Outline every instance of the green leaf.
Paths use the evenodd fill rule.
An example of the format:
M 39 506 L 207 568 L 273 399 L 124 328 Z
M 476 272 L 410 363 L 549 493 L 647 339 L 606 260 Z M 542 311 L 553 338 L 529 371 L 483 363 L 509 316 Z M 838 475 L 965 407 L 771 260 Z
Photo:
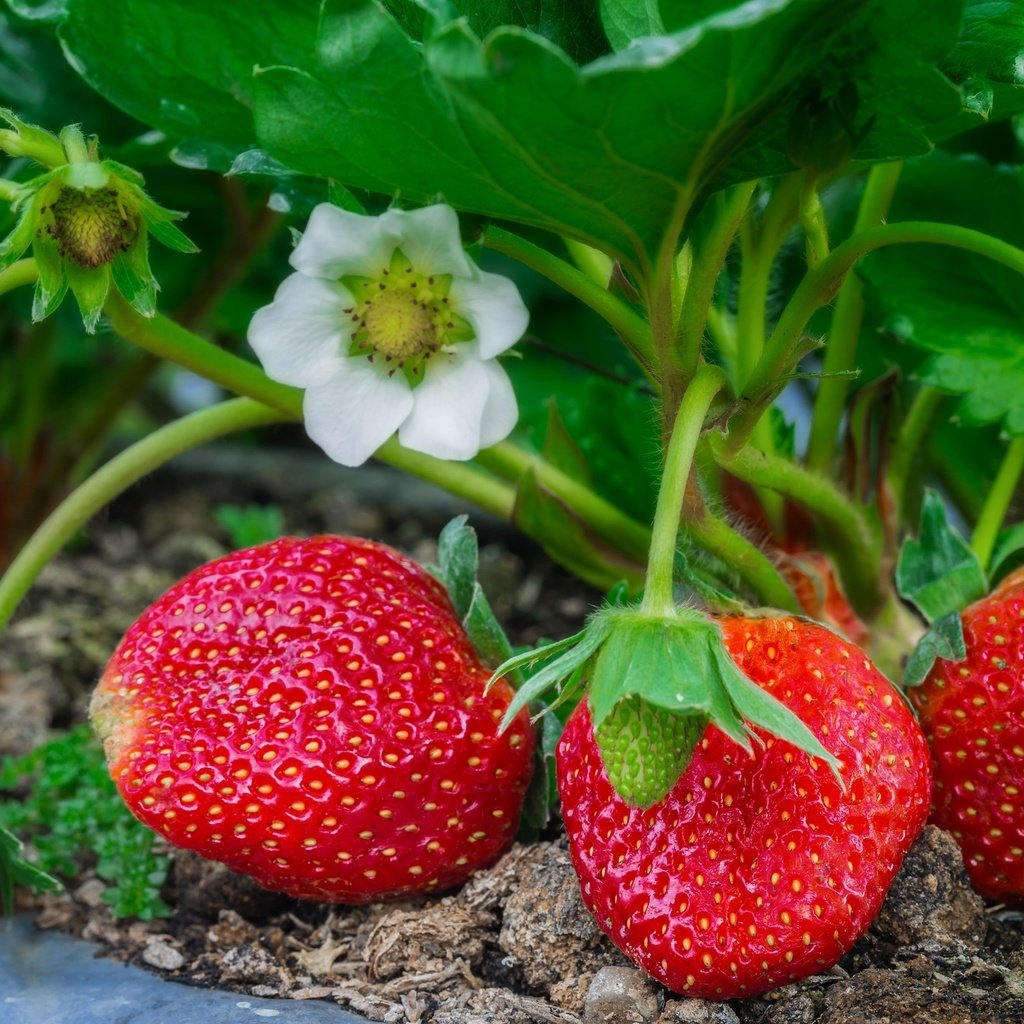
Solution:
M 1001 531 L 998 536 L 989 567 L 989 576 L 993 586 L 1000 581 L 1011 572 L 1024 563 L 1024 523 L 1017 523 Z
M 440 192 L 455 207 L 535 225 L 583 240 L 634 264 L 656 252 L 666 229 L 738 148 L 762 113 L 772 110 L 821 59 L 822 51 L 866 0 L 784 0 L 742 7 L 669 36 L 655 37 L 579 68 L 549 41 L 519 28 L 497 29 L 482 44 L 463 21 L 452 22 L 419 45 L 369 0 L 327 0 L 313 59 L 261 71 L 256 84 L 256 121 L 263 147 L 291 167 L 365 188 L 428 202 Z
M 1011 435 L 1024 435 L 1024 293 L 1020 275 L 986 258 L 943 246 L 893 246 L 867 257 L 859 269 L 867 284 L 865 297 L 873 316 L 896 338 L 928 355 L 917 373 L 926 384 L 960 396 L 956 414 L 965 425 L 1000 423 Z M 992 166 L 978 158 L 938 152 L 906 163 L 889 220 L 937 220 L 980 230 L 1018 246 L 1024 246 L 1024 184 L 1018 169 Z
M 217 524 L 226 532 L 233 547 L 239 549 L 253 547 L 279 538 L 285 533 L 285 520 L 282 508 L 276 504 L 251 504 L 244 506 L 222 503 L 214 506 L 213 513 Z
M 38 892 L 59 891 L 63 888 L 58 880 L 22 858 L 23 843 L 8 830 L 0 826 L 0 910 L 5 916 L 13 913 L 14 901 L 14 890 L 16 886 L 23 886 Z
M 195 0 L 178 0 L 171 6 L 159 0 L 68 0 L 68 13 L 59 30 L 62 45 L 80 75 L 95 89 L 131 115 L 175 138 L 209 138 L 238 152 L 251 147 L 256 140 L 251 113 L 254 66 L 300 62 L 315 36 L 318 16 L 317 5 L 285 3 L 281 0 L 253 0 L 241 8 Z
M 555 752 L 563 730 L 563 721 L 556 714 L 544 714 L 540 717 L 537 741 L 534 748 L 534 763 L 532 776 L 524 800 L 517 838 L 520 842 L 536 842 L 541 831 L 549 824 L 553 808 L 558 806 L 558 797 L 555 764 Z
M 512 649 L 507 637 L 495 616 L 480 584 L 476 581 L 473 587 L 471 603 L 463 618 L 462 623 L 485 667 L 492 668 L 507 660 L 512 655 Z
M 625 49 L 633 40 L 646 36 L 661 35 L 665 29 L 659 8 L 658 0 L 600 0 L 599 7 L 602 23 L 607 36 L 616 52 Z
M 1024 77 L 1021 66 L 1021 45 L 1024 38 L 1024 4 L 1019 0 L 968 0 L 959 41 L 940 61 L 940 68 L 963 90 L 965 111 L 949 122 L 934 126 L 933 137 L 941 140 L 977 123 L 977 115 L 992 121 L 1003 120 L 1024 110 Z
M 900 549 L 895 576 L 898 593 L 917 607 L 929 622 L 933 622 L 954 612 L 958 612 L 988 592 L 988 586 L 984 571 L 977 557 L 962 536 L 949 524 L 943 499 L 934 491 L 929 489 L 925 495 L 918 538 L 908 537 Z
M 545 461 L 574 480 L 590 485 L 592 481 L 591 472 L 583 453 L 568 431 L 560 413 L 556 399 L 552 397 L 547 402 L 548 413 L 547 422 L 541 454 Z
M 904 670 L 902 684 L 904 688 L 918 686 L 924 681 L 937 658 L 958 662 L 966 658 L 966 648 L 961 617 L 959 611 L 953 611 L 933 622 L 928 631 L 924 634 L 907 660 Z
M 467 615 L 474 597 L 478 568 L 478 548 L 475 530 L 468 525 L 468 516 L 462 514 L 448 522 L 441 532 L 438 543 L 438 554 L 440 565 L 439 578 L 446 588 L 458 615 L 462 619 Z

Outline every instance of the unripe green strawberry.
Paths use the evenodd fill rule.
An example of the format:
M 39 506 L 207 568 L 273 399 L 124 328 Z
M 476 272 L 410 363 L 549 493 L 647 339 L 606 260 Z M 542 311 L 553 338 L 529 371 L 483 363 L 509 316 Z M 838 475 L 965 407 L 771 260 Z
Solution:
M 988 899 L 1019 903 L 1024 901 L 1024 570 L 1019 570 L 988 596 L 968 607 L 961 615 L 967 656 L 960 662 L 937 659 L 923 684 L 907 691 L 918 710 L 932 750 L 935 775 L 933 822 L 954 834 L 962 849 L 966 870 L 975 889 Z
M 302 898 L 354 903 L 446 890 L 498 858 L 513 841 L 531 765 L 533 737 L 525 712 L 500 736 L 497 728 L 513 693 L 502 680 L 484 694 L 489 674 L 480 664 L 444 590 L 425 570 L 390 548 L 361 539 L 323 536 L 304 540 L 288 538 L 225 556 L 196 570 L 151 606 L 130 628 L 110 661 L 93 699 L 92 718 L 105 746 L 112 775 L 131 811 L 170 841 L 253 877 L 263 886 Z
M 557 752 L 558 780 L 565 823 L 584 901 L 617 947 L 673 991 L 715 999 L 749 996 L 830 968 L 851 947 L 877 913 L 892 880 L 927 817 L 930 791 L 929 761 L 922 731 L 895 690 L 859 649 L 818 624 L 790 618 L 730 619 L 721 622 L 726 647 L 741 671 L 794 712 L 841 763 L 842 787 L 826 764 L 760 731 L 764 743 L 749 754 L 714 726 L 707 727 L 684 774 L 665 798 L 647 809 L 631 807 L 612 790 L 595 741 L 586 701 L 570 717 Z

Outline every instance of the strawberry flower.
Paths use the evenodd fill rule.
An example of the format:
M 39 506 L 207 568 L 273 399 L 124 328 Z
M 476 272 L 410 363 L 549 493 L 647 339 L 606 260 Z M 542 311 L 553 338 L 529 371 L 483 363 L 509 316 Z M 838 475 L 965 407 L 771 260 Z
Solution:
M 307 434 L 335 461 L 352 467 L 364 463 L 395 431 L 404 447 L 445 459 L 464 460 L 506 437 L 518 419 L 512 384 L 495 358 L 522 337 L 529 316 L 515 285 L 505 277 L 481 271 L 463 251 L 455 211 L 441 204 L 415 211 L 390 210 L 378 217 L 355 214 L 324 203 L 316 207 L 290 261 L 296 272 L 281 284 L 272 303 L 255 313 L 248 338 L 270 378 L 305 390 L 303 409 Z
M 25 183 L 5 182 L 18 220 L 14 228 L 0 243 L 0 271 L 11 265 L 30 248 L 38 271 L 32 314 L 33 321 L 43 320 L 57 309 L 70 289 L 78 303 L 86 330 L 93 333 L 112 285 L 143 316 L 154 316 L 159 286 L 150 269 L 147 244 L 150 236 L 173 250 L 186 253 L 197 252 L 195 245 L 172 223 L 185 215 L 161 207 L 145 194 L 143 177 L 134 170 L 113 160 L 99 160 L 96 137 L 86 139 L 76 124 L 65 127 L 59 137 L 21 121 L 9 111 L 0 109 L 0 122 L 10 126 L 0 130 L 0 150 L 12 156 L 27 156 L 48 170 Z

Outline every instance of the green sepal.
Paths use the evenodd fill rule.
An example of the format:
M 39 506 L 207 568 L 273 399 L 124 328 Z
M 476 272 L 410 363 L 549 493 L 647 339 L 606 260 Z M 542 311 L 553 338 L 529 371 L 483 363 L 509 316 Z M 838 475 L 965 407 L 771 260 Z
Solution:
M 707 721 L 704 717 L 678 714 L 656 706 L 636 696 L 630 696 L 618 702 L 594 733 L 608 777 L 616 792 L 630 805 L 647 809 L 669 793 L 688 766 L 697 743 L 703 734 Z
M 109 159 L 105 159 L 99 163 L 103 169 L 113 175 L 120 178 L 141 189 L 146 184 L 142 174 L 129 166 L 114 160 Z
M 937 659 L 941 659 L 958 662 L 966 658 L 966 647 L 961 617 L 959 612 L 953 611 L 933 622 L 928 630 L 921 638 L 913 651 L 908 658 L 903 673 L 902 684 L 904 688 L 920 685 L 928 675 Z
M 159 286 L 150 269 L 148 257 L 148 241 L 146 229 L 142 228 L 137 239 L 127 252 L 119 254 L 111 263 L 111 273 L 114 285 L 126 300 L 144 317 L 153 317 L 156 312 L 157 294 Z
M 4 270 L 22 257 L 34 240 L 38 223 L 38 203 L 35 196 L 22 213 L 13 229 L 0 243 L 0 271 Z
M 137 200 L 139 204 L 139 210 L 146 226 L 154 238 L 167 248 L 186 254 L 199 253 L 199 248 L 178 228 L 172 222 L 185 216 L 184 214 L 168 210 L 158 205 L 138 189 Z
M 83 324 L 87 333 L 94 333 L 109 291 L 111 277 L 109 264 L 93 268 L 84 268 L 70 260 L 65 260 L 64 264 L 69 286 L 77 301 L 83 320 Z
M 38 322 L 50 316 L 62 303 L 68 291 L 68 281 L 64 269 L 64 265 L 55 241 L 45 233 L 41 233 L 33 242 L 33 254 L 37 268 L 37 279 L 34 291 L 32 310 L 32 322 Z
M 438 544 L 439 567 L 432 567 L 431 571 L 447 590 L 454 608 L 482 663 L 492 669 L 512 657 L 512 647 L 496 618 L 477 577 L 479 563 L 476 533 L 468 524 L 468 516 L 462 515 L 450 521 L 441 531 Z M 513 670 L 508 679 L 514 686 L 521 681 Z
M 57 879 L 22 858 L 23 843 L 12 833 L 0 825 L 0 906 L 5 916 L 12 914 L 14 906 L 14 890 L 16 886 L 23 886 L 37 892 L 59 892 L 63 887 Z
M 977 557 L 962 536 L 949 524 L 944 503 L 935 490 L 927 490 L 924 499 L 918 538 L 908 537 L 901 547 L 895 573 L 896 586 L 900 595 L 918 608 L 927 621 L 931 622 L 961 610 L 988 593 L 988 584 L 985 573 Z

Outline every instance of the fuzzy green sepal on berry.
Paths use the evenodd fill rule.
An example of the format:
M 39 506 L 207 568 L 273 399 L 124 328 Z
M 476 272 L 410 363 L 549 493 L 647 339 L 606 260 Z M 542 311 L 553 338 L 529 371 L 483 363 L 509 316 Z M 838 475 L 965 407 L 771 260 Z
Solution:
M 608 777 L 621 797 L 636 806 L 648 806 L 665 796 L 682 774 L 706 725 L 711 723 L 748 752 L 759 738 L 756 728 L 786 740 L 813 757 L 821 758 L 836 772 L 838 763 L 794 713 L 746 677 L 726 650 L 719 625 L 699 612 L 680 608 L 670 615 L 652 615 L 634 608 L 606 608 L 592 616 L 584 630 L 573 637 L 506 661 L 495 673 L 495 678 L 541 659 L 550 660 L 519 689 L 506 719 L 550 688 L 558 689 L 553 705 L 575 696 L 586 682 L 593 725 Z
M 937 658 L 958 662 L 967 657 L 960 611 L 985 595 L 989 588 L 986 574 L 975 553 L 964 539 L 948 521 L 944 504 L 937 492 L 929 490 L 925 495 L 918 538 L 908 537 L 901 547 L 895 573 L 897 589 L 901 597 L 913 604 L 929 624 L 929 629 L 922 637 L 906 662 L 903 677 L 903 687 L 917 686 L 925 679 Z
M 86 330 L 93 333 L 112 284 L 142 316 L 155 315 L 158 284 L 149 266 L 148 243 L 150 235 L 169 248 L 189 254 L 198 249 L 172 222 L 185 216 L 156 205 L 143 191 L 144 179 L 136 171 L 113 160 L 99 160 L 96 137 L 86 140 L 76 125 L 66 127 L 58 137 L 23 122 L 8 111 L 0 110 L 0 118 L 11 127 L 0 131 L 0 150 L 12 155 L 27 156 L 49 169 L 27 182 L 9 182 L 13 211 L 20 216 L 15 226 L 0 244 L 0 271 L 11 265 L 30 249 L 39 271 L 32 308 L 33 321 L 43 320 L 57 309 L 70 289 L 77 300 Z

